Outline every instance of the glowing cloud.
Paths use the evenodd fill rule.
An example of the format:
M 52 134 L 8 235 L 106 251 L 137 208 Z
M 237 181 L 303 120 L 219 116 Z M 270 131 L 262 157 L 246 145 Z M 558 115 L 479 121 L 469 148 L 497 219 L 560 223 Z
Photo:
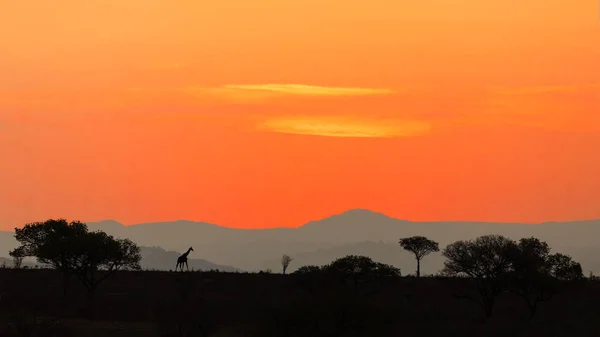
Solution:
M 422 121 L 406 120 L 377 120 L 355 119 L 336 117 L 289 117 L 283 118 L 269 119 L 256 126 L 260 130 L 283 133 L 335 137 L 381 138 L 402 137 L 408 137 L 421 135 L 429 132 L 431 128 L 430 124 Z
M 260 85 L 227 85 L 222 87 L 225 89 L 234 90 L 257 91 L 296 95 L 325 96 L 359 96 L 368 95 L 389 94 L 393 92 L 392 90 L 386 89 L 361 88 L 339 87 L 316 86 L 296 84 L 264 84 Z
M 271 98 L 286 96 L 328 97 L 355 96 L 385 95 L 395 93 L 390 89 L 339 87 L 316 86 L 296 84 L 259 84 L 257 85 L 225 85 L 217 87 L 193 87 L 181 89 L 186 92 L 195 95 L 208 95 L 235 101 L 259 101 Z

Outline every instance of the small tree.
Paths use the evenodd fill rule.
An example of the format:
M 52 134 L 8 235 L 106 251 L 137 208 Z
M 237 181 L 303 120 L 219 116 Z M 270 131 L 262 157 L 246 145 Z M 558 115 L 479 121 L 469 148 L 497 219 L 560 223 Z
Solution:
M 439 252 L 439 243 L 422 236 L 414 236 L 400 239 L 399 242 L 400 246 L 405 250 L 414 253 L 417 263 L 416 276 L 420 278 L 420 263 L 423 257 L 433 252 Z
M 473 300 L 481 306 L 484 312 L 486 319 L 491 317 L 496 297 L 502 290 L 504 277 L 511 269 L 511 256 L 514 252 L 516 243 L 512 240 L 500 235 L 485 235 L 469 241 L 458 241 L 447 246 L 442 253 L 447 259 L 444 264 L 443 274 L 451 276 L 467 276 L 474 280 L 479 297 L 477 298 L 465 295 L 454 295 L 460 298 L 465 298 Z
M 286 254 L 284 254 L 281 259 L 281 261 L 283 273 L 285 275 L 289 265 L 293 259 L 294 258 L 292 258 Z
M 13 259 L 13 267 L 16 269 L 20 269 L 22 265 L 23 260 L 25 256 L 25 252 L 23 248 L 19 247 L 9 252 L 9 254 Z

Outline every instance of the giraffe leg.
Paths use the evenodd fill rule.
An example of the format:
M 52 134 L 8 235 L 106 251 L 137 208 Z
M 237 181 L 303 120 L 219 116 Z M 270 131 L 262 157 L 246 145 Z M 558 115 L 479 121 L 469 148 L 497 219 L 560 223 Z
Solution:
M 189 267 L 187 261 L 185 262 L 187 270 L 189 271 Z

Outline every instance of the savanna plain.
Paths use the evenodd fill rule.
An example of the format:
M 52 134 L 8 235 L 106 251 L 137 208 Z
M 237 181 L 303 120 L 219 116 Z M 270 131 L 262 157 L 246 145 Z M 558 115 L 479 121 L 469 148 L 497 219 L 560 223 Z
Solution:
M 252 273 L 226 273 L 215 271 L 117 271 L 97 288 L 92 305 L 86 288 L 75 279 L 69 280 L 67 289 L 62 274 L 55 269 L 19 268 L 0 268 L 1 299 L 0 304 L 1 336 L 305 336 L 600 336 L 600 282 L 593 277 L 554 283 L 551 296 L 545 298 L 532 291 L 537 310 L 533 316 L 522 296 L 510 291 L 494 290 L 493 285 L 468 277 L 427 276 L 422 277 L 355 274 L 326 272 L 324 267 L 306 267 L 287 275 L 268 272 Z M 486 289 L 495 292 L 493 310 L 489 316 L 485 312 Z M 347 257 L 346 261 L 356 260 L 361 258 Z

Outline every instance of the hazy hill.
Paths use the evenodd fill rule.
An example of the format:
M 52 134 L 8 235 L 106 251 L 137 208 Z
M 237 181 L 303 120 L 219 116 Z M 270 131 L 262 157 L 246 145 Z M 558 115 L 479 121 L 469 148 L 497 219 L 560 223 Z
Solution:
M 284 228 L 253 230 L 235 229 L 202 222 L 180 221 L 123 226 L 115 221 L 88 223 L 90 229 L 100 229 L 119 237 L 129 237 L 140 245 L 149 247 L 160 246 L 167 250 L 184 251 L 191 245 L 195 251 L 190 254 L 190 259 L 204 259 L 216 264 L 231 266 L 244 270 L 253 271 L 268 268 L 279 270 L 278 261 L 283 252 L 296 257 L 290 269 L 292 270 L 306 262 L 320 264 L 352 252 L 360 253 L 400 267 L 405 273 L 414 270 L 412 258 L 398 247 L 397 242 L 400 237 L 415 235 L 424 235 L 440 242 L 441 247 L 457 240 L 474 238 L 486 234 L 502 234 L 515 239 L 532 236 L 545 240 L 557 251 L 569 254 L 582 263 L 585 271 L 592 270 L 600 274 L 600 220 L 556 223 L 530 224 L 468 222 L 417 222 L 395 219 L 379 213 L 359 209 L 349 211 L 320 220 L 310 222 L 298 228 Z M 441 268 L 442 257 L 433 255 L 424 260 L 423 269 L 424 273 L 432 273 Z M 7 251 L 16 245 L 11 233 L 5 232 L 0 235 L 1 251 Z
M 158 247 L 142 247 L 141 252 L 142 258 L 141 265 L 143 269 L 168 270 L 175 270 L 177 258 L 181 255 L 181 253 L 172 251 L 166 251 L 165 249 Z M 228 272 L 233 272 L 240 271 L 239 269 L 228 266 L 218 265 L 202 259 L 196 259 L 188 258 L 188 266 L 190 270 L 218 270 Z

